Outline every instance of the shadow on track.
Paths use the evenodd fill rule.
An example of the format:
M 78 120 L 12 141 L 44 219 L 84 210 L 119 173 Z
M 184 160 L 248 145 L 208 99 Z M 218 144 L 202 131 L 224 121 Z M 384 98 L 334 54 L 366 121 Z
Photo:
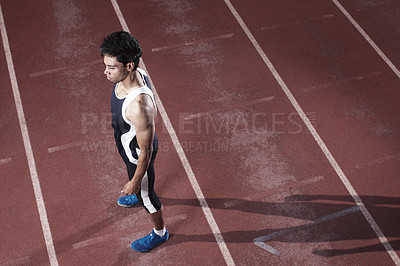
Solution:
M 350 196 L 310 195 L 294 195 L 285 198 L 284 202 L 274 203 L 227 198 L 207 198 L 210 209 L 233 210 L 248 213 L 261 214 L 271 216 L 289 217 L 313 222 L 321 217 L 347 209 L 355 206 L 354 199 Z M 329 242 L 351 240 L 376 239 L 376 243 L 368 246 L 360 246 L 349 249 L 313 250 L 314 254 L 325 257 L 330 257 L 364 252 L 385 251 L 385 249 L 361 213 L 357 211 L 337 218 L 331 221 L 316 224 L 301 230 L 296 230 L 273 239 L 275 241 L 299 243 L 312 242 Z M 362 200 L 379 225 L 386 237 L 391 238 L 400 238 L 400 227 L 396 225 L 400 218 L 400 198 L 396 198 L 372 196 L 361 196 Z M 223 232 L 222 235 L 226 243 L 252 243 L 256 237 L 268 235 L 279 231 L 295 229 L 297 227 L 275 229 L 268 229 L 252 231 L 239 231 Z M 187 242 L 215 242 L 214 234 L 195 235 L 171 234 L 171 239 L 165 245 L 172 245 Z M 165 206 L 183 205 L 200 207 L 198 199 L 184 199 L 160 198 Z M 390 242 L 394 250 L 400 250 L 400 240 L 395 240 Z M 232 207 L 226 202 L 236 202 Z

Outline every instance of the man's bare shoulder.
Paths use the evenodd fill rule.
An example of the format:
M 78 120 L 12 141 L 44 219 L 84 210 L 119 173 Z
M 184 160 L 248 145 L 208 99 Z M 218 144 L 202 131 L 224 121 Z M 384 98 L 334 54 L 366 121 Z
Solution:
M 137 119 L 145 117 L 152 118 L 154 118 L 155 112 L 155 110 L 153 102 L 150 96 L 146 94 L 141 94 L 136 97 L 128 107 L 126 113 L 127 111 L 126 115 L 129 120 L 133 122 Z

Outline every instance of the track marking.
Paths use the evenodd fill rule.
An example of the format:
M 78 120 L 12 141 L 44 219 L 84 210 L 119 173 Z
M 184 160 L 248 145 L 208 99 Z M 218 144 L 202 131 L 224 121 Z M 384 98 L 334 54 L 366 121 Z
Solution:
M 299 21 L 294 21 L 296 22 L 282 24 L 269 26 L 261 27 L 261 30 L 268 30 L 280 28 L 290 26 L 302 24 L 306 22 L 310 22 L 315 21 L 322 20 L 330 18 L 333 18 L 334 16 L 333 14 L 329 14 L 327 15 L 320 16 L 313 18 L 307 19 Z
M 271 101 L 274 99 L 274 96 L 269 96 L 271 97 L 268 97 L 257 99 L 253 101 L 243 103 L 235 105 L 231 105 L 227 108 L 221 108 L 213 110 L 206 112 L 191 114 L 184 116 L 184 120 L 190 120 L 216 113 L 223 112 L 229 110 L 237 109 L 238 108 L 247 106 L 251 106 L 257 104 L 266 102 Z
M 226 4 L 240 25 L 266 65 L 269 69 L 293 106 L 296 110 L 326 157 L 333 168 L 353 199 L 359 207 L 364 216 L 387 251 L 396 265 L 400 265 L 400 259 L 377 224 L 359 196 L 329 150 L 306 115 L 281 77 L 249 29 L 229 0 L 224 0 Z
M 189 46 L 201 43 L 209 42 L 217 40 L 232 38 L 234 34 L 224 34 L 226 35 L 222 35 L 215 37 L 199 40 L 194 41 L 190 42 L 186 42 L 181 44 L 178 44 L 156 48 L 151 49 L 152 52 L 157 52 L 167 50 L 174 49 L 186 46 Z
M 167 113 L 161 101 L 154 85 L 146 68 L 143 60 L 141 60 L 141 67 L 148 73 L 150 82 L 155 96 L 157 106 L 164 123 L 170 136 L 179 157 L 187 175 L 193 189 L 198 199 L 203 212 L 215 238 L 218 245 L 227 265 L 235 265 L 234 261 L 220 231 L 218 226 L 207 202 L 196 178 L 174 129 L 171 123 Z M 128 32 L 130 31 L 122 14 L 116 0 L 111 0 L 113 6 L 123 29 Z
M 353 18 L 341 4 L 336 0 L 332 0 L 332 1 L 340 10 L 353 25 L 378 54 L 392 70 L 397 76 L 399 79 L 400 77 L 400 72 L 396 67 L 390 60 L 382 51 L 376 44 L 368 35 L 362 28 Z M 397 263 L 399 263 L 400 265 L 400 260 L 397 256 Z
M 62 67 L 48 70 L 29 74 L 29 75 L 31 78 L 40 76 L 45 75 L 62 71 L 70 69 L 80 68 L 86 66 L 94 65 L 97 64 L 102 63 L 102 60 L 95 60 L 79 65 L 72 66 L 66 67 Z
M 288 191 L 288 187 L 294 188 L 298 188 L 314 183 L 324 180 L 324 176 L 317 176 L 306 180 L 294 183 L 289 183 L 269 190 L 261 193 L 259 193 L 242 198 L 244 199 L 239 199 L 226 202 L 224 204 L 225 207 L 228 208 L 241 204 L 244 201 L 251 201 L 263 199 L 271 195 L 276 195 L 276 194 Z
M 256 245 L 275 255 L 279 256 L 280 252 L 264 242 L 270 241 L 274 239 L 293 232 L 305 230 L 306 229 L 321 223 L 327 222 L 344 216 L 353 213 L 360 211 L 359 206 L 353 206 L 353 207 L 337 212 L 321 217 L 312 222 L 293 227 L 288 228 L 266 235 L 258 237 L 253 240 Z
M 377 71 L 370 73 L 360 76 L 352 77 L 336 81 L 336 82 L 327 83 L 315 86 L 308 87 L 303 89 L 304 92 L 306 93 L 321 89 L 326 89 L 332 86 L 336 86 L 341 85 L 355 81 L 363 80 L 373 76 L 374 77 L 382 74 L 382 72 L 380 71 Z
M 41 224 L 46 246 L 49 259 L 52 266 L 58 265 L 58 262 L 53 242 L 53 240 L 49 224 L 40 184 L 30 140 L 26 121 L 19 89 L 15 71 L 10 48 L 7 34 L 2 9 L 0 4 L 0 23 L 1 33 L 10 79 L 18 118 L 22 136 L 27 159 L 32 183 L 33 187 Z
M 387 161 L 395 158 L 395 156 L 387 156 L 379 158 L 378 158 L 369 162 L 360 164 L 355 166 L 356 169 L 360 169 L 372 166 L 383 163 Z
M 384 7 L 382 8 L 387 8 L 386 5 L 387 4 L 391 2 L 392 1 L 370 1 L 372 2 L 367 2 L 365 3 L 369 3 L 372 5 L 356 8 L 358 9 L 354 9 L 358 12 L 371 11 L 371 10 L 376 11 L 374 10 Z
M 17 258 L 7 262 L 4 264 L 1 265 L 8 266 L 25 265 L 32 265 L 31 260 L 29 256 L 27 256 L 23 257 Z
M 12 158 L 11 157 L 7 157 L 9 158 L 0 159 L 0 165 L 9 163 L 10 161 L 11 163 Z
M 109 145 L 113 139 L 114 138 L 95 138 L 97 139 L 82 141 L 77 141 L 65 144 L 52 147 L 48 148 L 48 153 L 52 153 L 74 148 L 81 147 L 81 151 L 102 150 L 108 149 L 109 150 L 114 148 L 115 146 L 114 142 L 113 145 Z
M 48 153 L 52 153 L 65 150 L 68 149 L 77 147 L 82 146 L 84 142 L 82 141 L 76 141 L 78 142 L 74 142 L 66 144 L 53 147 L 49 148 L 48 149 Z

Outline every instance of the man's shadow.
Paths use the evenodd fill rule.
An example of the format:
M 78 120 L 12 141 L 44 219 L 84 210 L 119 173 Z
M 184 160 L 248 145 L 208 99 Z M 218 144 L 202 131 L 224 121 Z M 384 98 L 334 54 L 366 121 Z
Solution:
M 348 209 L 356 205 L 353 198 L 349 196 L 315 195 L 294 195 L 285 198 L 284 202 L 275 203 L 227 198 L 206 198 L 208 205 L 211 209 L 232 210 L 248 213 L 287 217 L 307 220 L 311 223 L 322 217 Z M 303 231 L 307 230 L 307 234 L 298 234 L 294 233 L 283 235 L 278 238 L 274 238 L 275 241 L 298 243 L 311 242 L 330 242 L 348 240 L 379 239 L 362 215 L 359 210 L 356 219 L 354 215 L 345 215 L 340 218 L 340 225 L 331 222 L 328 228 L 335 233 L 326 234 L 326 223 L 318 223 L 306 229 L 298 230 Z M 400 198 L 372 196 L 361 196 L 362 200 L 367 208 L 376 220 L 386 237 L 396 238 L 400 238 L 400 226 L 398 226 L 396 221 L 400 221 Z M 255 238 L 272 234 L 283 230 L 290 231 L 297 231 L 296 227 L 283 228 L 277 229 L 267 229 L 243 231 L 233 231 L 221 233 L 226 243 L 253 243 Z M 358 247 L 351 249 L 347 249 L 313 250 L 314 254 L 326 257 L 357 253 L 377 251 L 385 251 L 384 246 L 380 243 L 371 245 Z M 191 235 L 179 234 L 172 234 L 170 240 L 167 245 L 173 245 L 188 242 L 216 242 L 214 234 Z M 198 199 L 182 199 L 166 198 L 160 198 L 164 206 L 176 206 L 180 205 L 201 207 Z M 390 241 L 390 243 L 394 250 L 400 250 L 400 240 Z M 364 223 L 365 227 L 360 227 L 360 220 Z M 367 226 L 371 230 L 364 230 Z

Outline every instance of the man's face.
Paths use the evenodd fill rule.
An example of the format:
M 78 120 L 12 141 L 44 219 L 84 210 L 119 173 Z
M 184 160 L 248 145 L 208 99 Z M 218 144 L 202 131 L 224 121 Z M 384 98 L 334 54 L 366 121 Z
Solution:
M 123 80 L 128 76 L 128 72 L 127 67 L 124 67 L 122 63 L 118 61 L 115 57 L 107 56 L 109 55 L 104 55 L 103 61 L 105 66 L 105 70 L 104 73 L 107 77 L 107 79 L 114 83 L 117 83 Z

